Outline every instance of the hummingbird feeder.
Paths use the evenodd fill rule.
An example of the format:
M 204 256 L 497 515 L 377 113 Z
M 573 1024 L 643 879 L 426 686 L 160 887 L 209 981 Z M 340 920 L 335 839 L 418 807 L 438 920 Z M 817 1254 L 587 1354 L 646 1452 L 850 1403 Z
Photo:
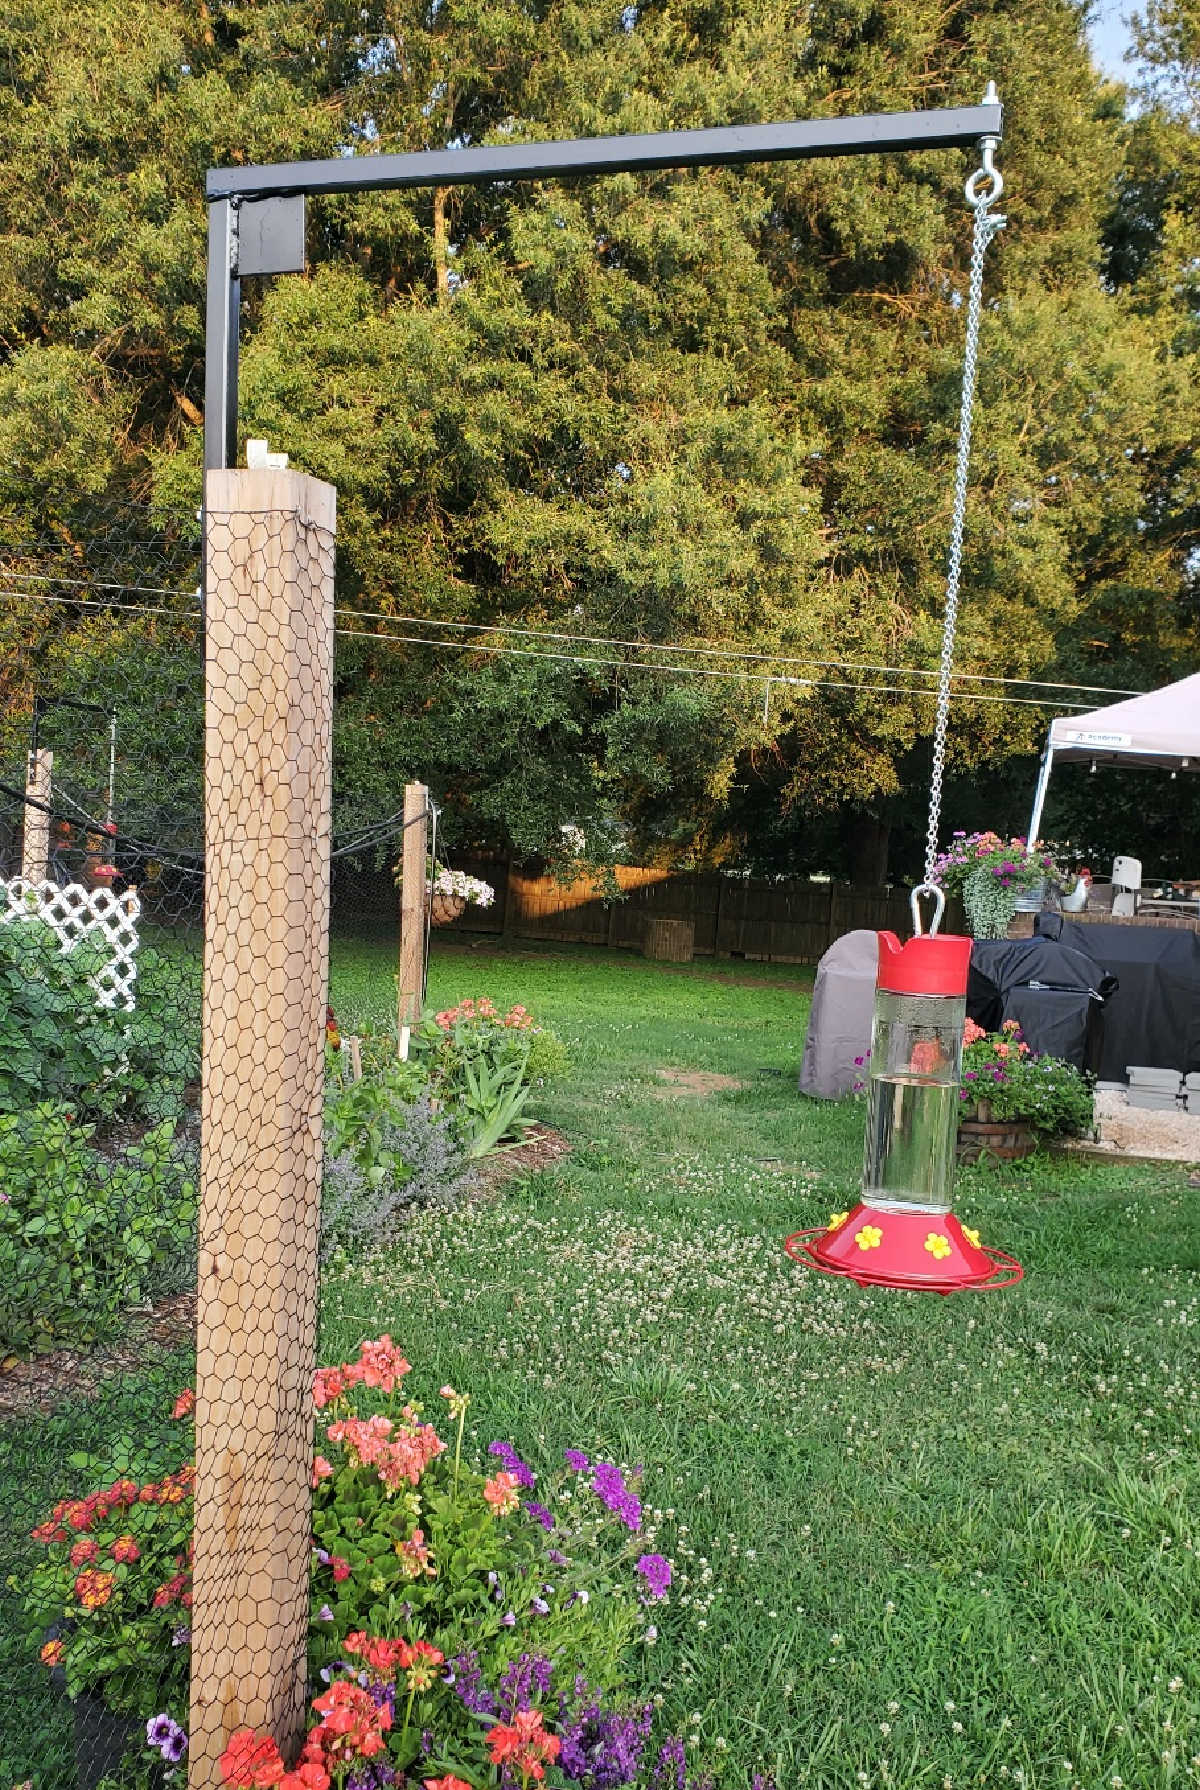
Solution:
M 936 934 L 945 902 L 941 890 L 923 887 L 913 892 L 914 936 L 903 945 L 893 932 L 881 931 L 869 1072 L 865 1156 L 861 1199 L 851 1211 L 834 1215 L 827 1229 L 794 1233 L 784 1244 L 796 1262 L 867 1285 L 941 1292 L 999 1289 L 1019 1282 L 1024 1271 L 1012 1257 L 982 1244 L 977 1233 L 959 1223 L 951 1208 L 971 938 Z M 918 896 L 932 892 L 937 903 L 930 933 L 922 933 Z

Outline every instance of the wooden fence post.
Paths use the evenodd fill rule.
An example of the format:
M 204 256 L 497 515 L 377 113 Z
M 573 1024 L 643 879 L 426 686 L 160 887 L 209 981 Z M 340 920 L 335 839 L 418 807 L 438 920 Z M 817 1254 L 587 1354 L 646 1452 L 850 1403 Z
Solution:
M 36 885 L 47 878 L 50 835 L 53 751 L 41 749 L 28 755 L 22 845 L 22 878 Z
M 405 785 L 403 814 L 404 824 L 402 863 L 400 952 L 398 994 L 398 1049 L 401 1060 L 407 1060 L 411 1028 L 419 1022 L 424 992 L 429 825 L 428 820 L 428 791 L 425 785 L 416 782 Z
M 292 471 L 233 470 L 208 473 L 206 496 L 206 914 L 196 1388 L 196 1460 L 189 1786 L 209 1790 L 220 1784 L 219 1757 L 233 1728 L 244 1725 L 268 1731 L 291 1761 L 304 1734 L 311 1550 L 311 1480 L 329 907 L 335 490 Z

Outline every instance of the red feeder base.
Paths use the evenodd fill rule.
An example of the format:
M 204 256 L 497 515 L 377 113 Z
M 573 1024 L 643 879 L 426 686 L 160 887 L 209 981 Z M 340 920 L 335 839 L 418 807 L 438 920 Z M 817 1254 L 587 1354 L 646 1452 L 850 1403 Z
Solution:
M 793 1233 L 783 1245 L 790 1257 L 800 1265 L 854 1280 L 858 1285 L 932 1291 L 945 1294 L 961 1290 L 996 1290 L 1017 1284 L 1023 1277 L 1023 1268 L 1008 1254 L 981 1244 L 976 1233 L 965 1230 L 953 1213 L 886 1212 L 860 1203 L 828 1229 Z

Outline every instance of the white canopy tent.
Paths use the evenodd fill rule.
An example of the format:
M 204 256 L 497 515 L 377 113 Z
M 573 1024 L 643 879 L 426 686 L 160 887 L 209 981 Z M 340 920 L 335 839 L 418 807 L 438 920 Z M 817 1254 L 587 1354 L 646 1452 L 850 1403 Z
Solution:
M 1029 840 L 1037 839 L 1049 780 L 1055 762 L 1073 760 L 1101 764 L 1200 771 L 1200 672 L 1156 691 L 1137 696 L 1082 715 L 1054 719 L 1040 769 L 1028 834 Z

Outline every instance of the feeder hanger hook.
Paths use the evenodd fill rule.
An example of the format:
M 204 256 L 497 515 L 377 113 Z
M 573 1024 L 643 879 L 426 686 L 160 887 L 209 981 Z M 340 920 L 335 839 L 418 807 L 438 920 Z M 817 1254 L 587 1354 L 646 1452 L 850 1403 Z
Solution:
M 990 136 L 980 139 L 981 165 L 965 183 L 965 197 L 975 216 L 968 290 L 964 359 L 958 440 L 948 559 L 943 630 L 937 692 L 928 826 L 923 881 L 914 889 L 912 899 L 916 933 L 920 934 L 919 897 L 926 894 L 938 897 L 929 931 L 937 932 L 945 899 L 934 878 L 937 851 L 960 584 L 982 305 L 984 259 L 992 238 L 1005 226 L 1006 218 L 989 210 L 1003 192 L 1003 178 L 994 161 L 999 139 Z M 997 103 L 998 97 L 994 83 L 989 83 L 983 103 Z

